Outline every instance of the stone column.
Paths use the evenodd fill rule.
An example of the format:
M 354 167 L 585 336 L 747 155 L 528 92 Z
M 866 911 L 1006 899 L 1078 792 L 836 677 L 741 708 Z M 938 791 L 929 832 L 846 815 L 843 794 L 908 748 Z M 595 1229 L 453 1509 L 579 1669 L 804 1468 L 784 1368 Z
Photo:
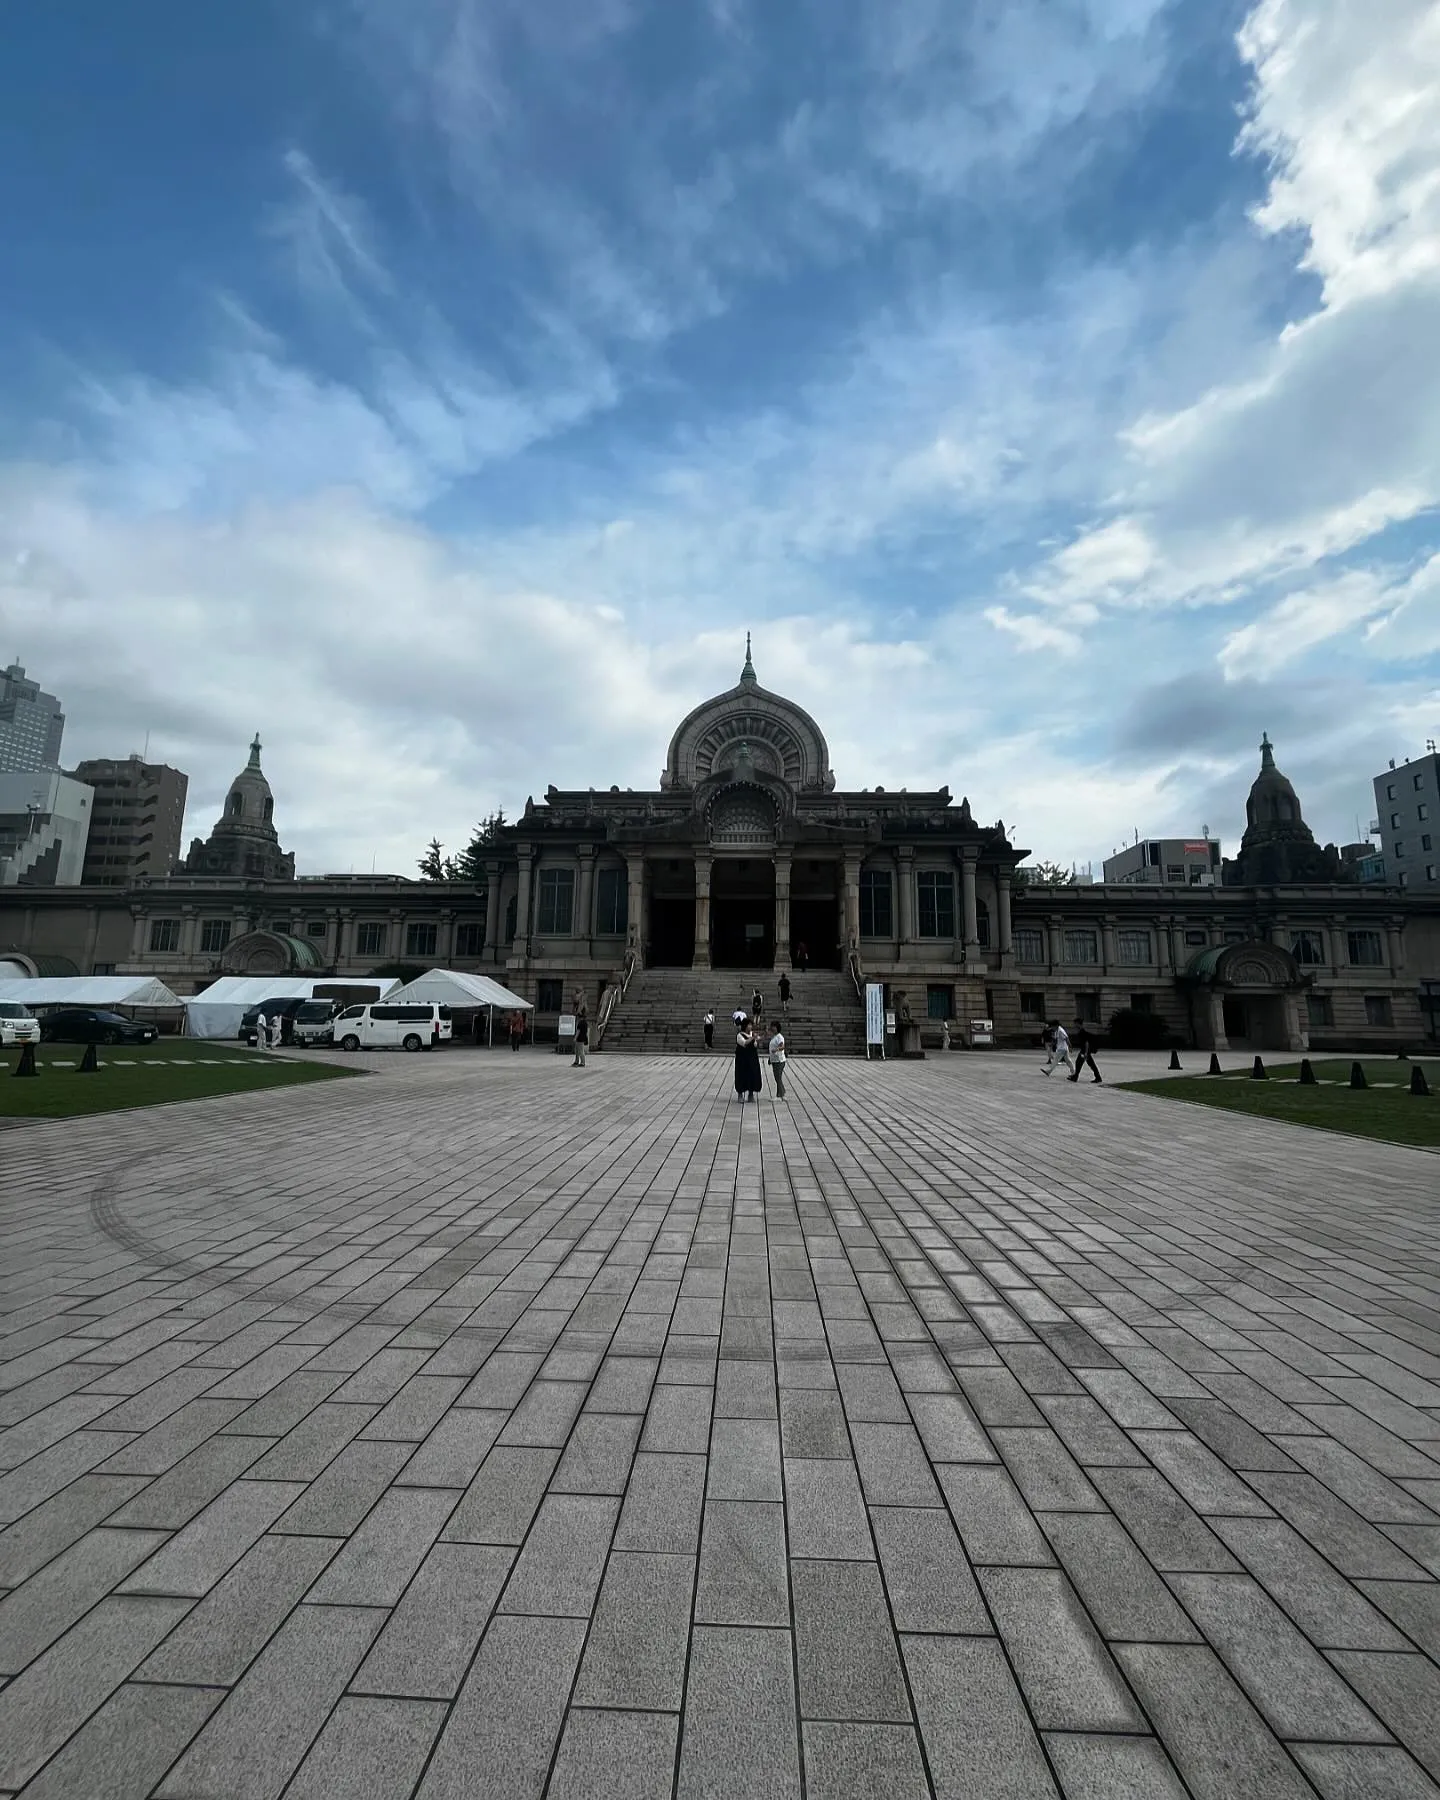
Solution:
M 642 950 L 644 922 L 643 914 L 644 900 L 644 852 L 639 850 L 625 851 L 627 874 L 627 944 L 638 952 Z
M 338 971 L 355 957 L 353 908 L 344 907 L 335 909 L 332 914 L 334 937 L 333 965 Z
M 976 883 L 976 867 L 974 859 L 967 855 L 962 857 L 960 866 L 962 897 L 963 961 L 966 965 L 980 961 Z
M 1387 922 L 1386 930 L 1389 956 L 1389 966 L 1391 974 L 1399 974 L 1405 967 L 1402 924 L 1400 920 L 1393 919 Z
M 1166 917 L 1158 917 L 1155 921 L 1155 965 L 1162 975 L 1174 966 L 1173 946 L 1171 935 L 1174 921 Z
M 130 955 L 130 959 L 133 963 L 144 953 L 146 920 L 140 908 L 132 906 L 132 933 Z M 32 941 L 27 935 L 26 942 Z
M 1062 919 L 1052 915 L 1048 922 L 1049 971 L 1055 974 L 1063 965 Z
M 899 919 L 899 940 L 902 948 L 915 940 L 915 899 L 913 857 L 914 852 L 912 846 L 903 846 L 898 850 L 896 872 Z
M 487 879 L 485 951 L 487 959 L 493 959 L 500 943 L 502 901 L 503 865 L 497 861 L 487 860 L 485 866 Z
M 998 878 L 998 919 L 999 949 L 1003 957 L 1013 956 L 1013 934 L 1011 905 L 1012 899 L 1011 879 L 1008 874 L 1001 874 Z
M 792 859 L 790 849 L 776 850 L 774 857 L 775 891 L 775 929 L 774 966 L 776 970 L 788 970 L 791 966 L 791 915 L 790 911 Z
M 1101 972 L 1108 975 L 1117 965 L 1116 920 L 1114 915 L 1103 915 L 1100 938 L 1101 964 Z
M 520 845 L 517 850 L 519 862 L 518 877 L 516 927 L 515 940 L 528 950 L 528 941 L 530 936 L 533 848 L 527 845 Z
M 860 932 L 859 885 L 862 858 L 860 851 L 846 852 L 843 870 L 843 949 L 847 952 L 853 946 L 858 947 Z
M 1291 932 L 1288 916 L 1284 915 L 1278 915 L 1271 921 L 1270 932 L 1270 941 L 1279 948 L 1288 951 Z
M 198 954 L 198 941 L 199 923 L 195 906 L 182 906 L 182 920 L 179 953 L 181 959 L 188 961 Z
M 447 908 L 439 913 L 437 923 L 437 944 L 436 949 L 437 967 L 449 967 L 453 958 L 454 930 L 454 911 Z
M 593 897 L 595 850 L 593 845 L 583 844 L 578 847 L 578 874 L 575 918 L 572 922 L 572 935 L 589 941 L 593 932 Z
M 1324 928 L 1328 944 L 1328 959 L 1332 972 L 1339 973 L 1348 967 L 1346 922 L 1339 918 L 1332 918 Z
M 709 969 L 711 965 L 710 946 L 710 923 L 711 881 L 713 859 L 710 851 L 696 851 L 694 860 L 695 908 L 695 927 L 692 966 L 699 969 Z

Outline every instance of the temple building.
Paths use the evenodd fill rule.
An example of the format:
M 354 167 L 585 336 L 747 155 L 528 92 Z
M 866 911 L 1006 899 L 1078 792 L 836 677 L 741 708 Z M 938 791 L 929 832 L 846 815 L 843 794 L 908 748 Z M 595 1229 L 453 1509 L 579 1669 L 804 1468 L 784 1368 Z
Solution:
M 69 956 L 82 971 L 158 974 L 177 992 L 194 992 L 222 974 L 355 974 L 441 967 L 490 972 L 534 1002 L 542 1035 L 578 997 L 607 1016 L 606 1049 L 693 1049 L 707 1006 L 724 1016 L 757 986 L 772 999 L 782 972 L 796 987 L 791 1033 L 797 1053 L 862 1049 L 864 984 L 883 983 L 888 1008 L 917 1025 L 922 1044 L 983 1042 L 987 1020 L 998 1044 L 1033 1043 L 1046 1020 L 1083 1021 L 1115 1034 L 1165 1030 L 1176 1043 L 1204 1048 L 1398 1048 L 1440 1037 L 1440 899 L 1337 880 L 1265 738 L 1240 851 L 1223 884 L 1037 886 L 1002 820 L 983 822 L 949 792 L 840 787 L 821 726 L 801 705 L 761 685 L 748 647 L 738 682 L 693 708 L 675 729 L 655 788 L 549 789 L 495 835 L 478 880 L 433 882 L 361 877 L 293 878 L 293 858 L 280 850 L 258 737 L 213 831 L 172 879 L 102 894 L 59 889 L 0 898 L 0 953 Z

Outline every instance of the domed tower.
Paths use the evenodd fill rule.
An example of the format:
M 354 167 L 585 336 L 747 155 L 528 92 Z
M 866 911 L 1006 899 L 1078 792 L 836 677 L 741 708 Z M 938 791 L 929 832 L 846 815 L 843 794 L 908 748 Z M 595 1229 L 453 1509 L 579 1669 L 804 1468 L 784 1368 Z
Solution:
M 249 761 L 230 784 L 222 813 L 207 840 L 194 839 L 183 866 L 186 873 L 281 881 L 294 880 L 294 856 L 281 850 L 273 820 L 274 798 L 260 763 L 261 743 L 258 732 L 250 747 Z
M 1298 796 L 1290 780 L 1277 768 L 1268 734 L 1261 735 L 1261 767 L 1247 798 L 1247 824 L 1237 859 L 1228 868 L 1230 884 L 1261 886 L 1332 882 L 1339 878 L 1334 853 L 1318 846 L 1303 816 Z

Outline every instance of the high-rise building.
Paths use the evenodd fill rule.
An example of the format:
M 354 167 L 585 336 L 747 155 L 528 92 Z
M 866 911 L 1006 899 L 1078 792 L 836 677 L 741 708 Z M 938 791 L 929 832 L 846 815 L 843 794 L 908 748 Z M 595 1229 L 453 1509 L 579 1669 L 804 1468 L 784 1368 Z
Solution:
M 25 772 L 0 772 L 0 886 L 71 886 L 79 883 L 85 860 L 93 797 L 90 787 L 51 769 Z
M 77 765 L 72 776 L 95 790 L 92 815 L 82 881 L 88 885 L 125 886 L 141 880 L 164 879 L 172 873 L 180 858 L 188 778 L 183 772 L 163 764 L 150 764 L 134 753 L 126 759 L 88 759 Z
M 1423 756 L 1397 765 L 1393 760 L 1387 770 L 1373 779 L 1376 811 L 1388 882 L 1429 895 L 1440 893 L 1440 798 L 1440 756 L 1432 739 Z
M 23 667 L 16 661 L 0 673 L 0 772 L 29 773 L 44 770 L 58 770 L 65 719 L 60 702 L 54 695 L 42 692 L 37 683 L 27 678 Z
M 1219 880 L 1222 858 L 1220 841 L 1203 836 L 1199 839 L 1139 840 L 1104 860 L 1103 876 L 1105 883 L 1173 886 L 1214 886 Z

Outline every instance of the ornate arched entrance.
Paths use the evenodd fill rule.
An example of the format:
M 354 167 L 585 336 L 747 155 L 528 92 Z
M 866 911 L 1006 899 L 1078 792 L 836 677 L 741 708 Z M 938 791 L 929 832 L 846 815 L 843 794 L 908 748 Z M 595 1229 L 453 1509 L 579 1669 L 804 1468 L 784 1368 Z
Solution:
M 1197 1045 L 1207 1048 L 1300 1051 L 1308 1046 L 1301 1023 L 1299 1002 L 1306 983 L 1290 953 L 1278 946 L 1258 939 L 1206 949 L 1193 958 L 1181 977 L 1182 985 L 1190 990 Z

